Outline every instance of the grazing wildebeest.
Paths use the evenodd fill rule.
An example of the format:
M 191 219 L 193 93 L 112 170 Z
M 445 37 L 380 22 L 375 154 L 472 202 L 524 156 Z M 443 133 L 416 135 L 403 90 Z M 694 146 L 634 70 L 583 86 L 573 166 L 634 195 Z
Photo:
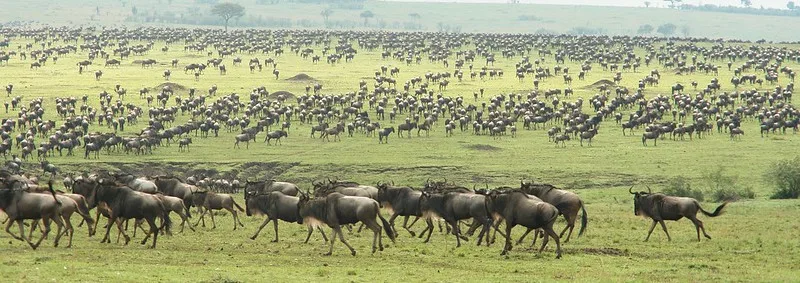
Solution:
M 633 185 L 628 192 L 634 195 L 634 214 L 637 216 L 642 215 L 652 219 L 653 221 L 645 240 L 647 242 L 657 223 L 661 225 L 670 242 L 671 238 L 667 230 L 664 220 L 670 220 L 677 221 L 684 217 L 690 219 L 696 228 L 698 241 L 701 241 L 700 232 L 701 228 L 705 238 L 712 239 L 706 232 L 702 221 L 698 220 L 696 216 L 698 211 L 710 217 L 715 217 L 721 215 L 724 208 L 729 202 L 725 202 L 716 208 L 713 214 L 702 209 L 698 201 L 692 198 L 668 196 L 660 193 L 652 193 L 648 186 L 648 192 L 632 192 Z
M 288 135 L 286 131 L 282 130 L 278 130 L 270 132 L 266 135 L 265 140 L 268 144 L 269 145 L 270 144 L 270 140 L 275 139 L 276 139 L 277 143 L 281 143 L 281 137 L 288 137 Z
M 397 216 L 404 216 L 404 219 L 402 227 L 411 234 L 412 237 L 416 236 L 415 232 L 411 231 L 408 225 L 409 216 L 413 216 L 416 218 L 412 221 L 412 225 L 422 216 L 422 212 L 420 208 L 420 198 L 423 192 L 419 191 L 416 191 L 409 187 L 400 187 L 390 186 L 387 184 L 377 183 L 378 193 L 377 201 L 385 208 L 390 211 L 391 215 L 389 222 L 393 231 L 397 232 L 394 228 L 394 221 Z
M 520 189 L 526 193 L 535 196 L 557 208 L 560 214 L 564 215 L 567 225 L 559 235 L 559 238 L 563 238 L 565 233 L 569 228 L 569 232 L 564 242 L 567 243 L 570 238 L 578 216 L 578 212 L 582 210 L 581 228 L 578 235 L 582 236 L 588 223 L 588 218 L 586 212 L 584 203 L 577 194 L 567 191 L 558 189 L 550 185 L 544 184 L 536 184 L 529 182 L 522 182 Z
M 225 209 L 231 213 L 234 221 L 233 230 L 237 230 L 237 224 L 244 227 L 239 218 L 234 206 L 241 212 L 246 212 L 243 208 L 237 204 L 231 195 L 204 191 L 197 191 L 193 193 L 193 203 L 203 210 L 195 226 L 196 226 L 202 221 L 203 225 L 201 226 L 205 227 L 204 217 L 206 213 L 210 214 L 212 222 L 212 228 L 216 228 L 213 210 L 220 210 Z
M 305 194 L 301 196 L 298 206 L 302 222 L 313 227 L 317 227 L 324 223 L 333 229 L 330 248 L 326 255 L 331 255 L 337 234 L 342 242 L 350 249 L 352 256 L 356 255 L 355 249 L 347 243 L 341 229 L 341 225 L 352 224 L 360 222 L 374 232 L 372 250 L 373 254 L 378 249 L 383 250 L 381 231 L 381 226 L 376 222 L 376 217 L 380 219 L 383 225 L 384 230 L 393 243 L 395 242 L 394 234 L 389 223 L 384 219 L 379 210 L 379 205 L 377 201 L 373 199 L 362 197 L 346 196 L 339 193 L 332 193 L 324 197 L 319 197 L 311 199 Z
M 506 241 L 501 255 L 504 255 L 512 249 L 511 238 L 511 231 L 514 226 L 519 225 L 525 226 L 528 230 L 525 234 L 535 229 L 543 229 L 545 232 L 545 237 L 540 252 L 545 248 L 549 237 L 553 237 L 557 243 L 556 254 L 556 258 L 561 258 L 560 238 L 552 228 L 559 214 L 558 209 L 551 204 L 527 195 L 525 192 L 517 190 L 507 191 L 494 190 L 489 192 L 487 197 L 491 199 L 493 214 L 497 217 L 506 222 L 506 232 L 505 230 Z
M 143 178 L 142 177 L 138 178 L 133 175 L 128 173 L 121 172 L 119 173 L 113 174 L 114 180 L 136 191 L 142 192 L 144 193 L 153 194 L 157 192 L 158 188 L 154 182 Z
M 253 193 L 264 194 L 275 191 L 280 192 L 286 195 L 293 196 L 297 196 L 300 191 L 298 186 L 295 184 L 287 182 L 280 182 L 273 180 L 269 180 L 267 181 L 258 181 L 256 182 L 246 181 L 245 188 L 245 193 Z
M 58 228 L 54 243 L 56 248 L 61 237 L 64 224 L 61 217 L 61 205 L 57 199 L 53 190 L 50 195 L 34 193 L 29 193 L 25 191 L 12 189 L 14 183 L 20 181 L 14 181 L 2 180 L 4 184 L 4 188 L 0 189 L 0 209 L 7 215 L 5 231 L 15 239 L 27 242 L 31 248 L 36 249 L 47 235 L 50 231 L 50 225 L 51 221 L 55 222 Z M 24 236 L 23 220 L 28 219 L 42 219 L 44 226 L 43 236 L 34 244 L 29 238 Z M 18 224 L 20 232 L 19 236 L 12 233 L 10 229 L 15 222 Z
M 262 214 L 268 216 L 251 238 L 254 241 L 260 232 L 271 220 L 274 223 L 275 237 L 272 242 L 278 242 L 278 220 L 294 223 L 303 223 L 298 210 L 300 198 L 299 197 L 286 195 L 278 191 L 274 191 L 263 194 L 253 191 L 245 191 L 245 208 L 247 216 L 251 216 L 255 214 Z M 328 239 L 321 227 L 316 227 L 322 234 L 324 241 L 327 243 Z M 313 227 L 308 227 L 308 234 L 305 243 L 307 243 L 313 231 Z
M 388 136 L 395 131 L 394 127 L 388 127 L 378 131 L 379 140 L 379 144 L 384 142 L 388 144 Z
M 141 194 L 126 186 L 121 186 L 100 182 L 96 190 L 96 200 L 102 202 L 106 202 L 111 210 L 109 219 L 109 223 L 116 223 L 119 231 L 125 237 L 125 245 L 130 241 L 130 237 L 126 234 L 122 226 L 122 221 L 117 221 L 118 218 L 123 219 L 144 219 L 149 224 L 150 229 L 146 236 L 141 242 L 143 246 L 152 234 L 153 236 L 153 242 L 150 248 L 155 248 L 159 230 L 171 226 L 171 221 L 169 217 L 169 211 L 159 199 L 145 194 Z M 109 235 L 112 225 L 108 224 L 105 235 L 101 242 L 110 242 Z M 162 221 L 161 227 L 157 226 L 155 222 L 156 217 L 160 217 Z
M 489 238 L 488 233 L 493 222 L 491 214 L 492 210 L 491 202 L 483 195 L 452 192 L 448 192 L 443 194 L 423 192 L 420 198 L 420 207 L 426 220 L 427 227 L 422 233 L 433 230 L 432 217 L 441 217 L 453 228 L 451 232 L 456 236 L 457 242 L 457 247 L 461 246 L 460 240 L 468 240 L 465 236 L 461 235 L 460 229 L 458 225 L 458 221 L 471 218 L 484 226 L 478 236 L 477 244 L 480 245 L 484 236 L 486 236 L 487 247 L 489 244 Z M 431 234 L 430 232 L 424 242 L 429 242 Z

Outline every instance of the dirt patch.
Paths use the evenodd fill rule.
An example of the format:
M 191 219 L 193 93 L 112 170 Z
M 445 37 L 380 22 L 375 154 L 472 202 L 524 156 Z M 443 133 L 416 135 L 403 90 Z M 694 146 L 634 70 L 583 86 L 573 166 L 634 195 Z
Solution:
M 468 149 L 482 151 L 497 151 L 501 150 L 501 148 L 490 145 L 478 144 L 472 144 L 474 145 L 471 145 L 463 146 Z
M 286 79 L 286 81 L 306 82 L 314 82 L 318 81 L 314 78 L 304 73 L 301 73 Z
M 585 86 L 584 89 L 596 89 L 602 86 L 603 85 L 605 85 L 609 87 L 615 87 L 616 85 L 613 81 L 605 79 L 602 79 L 590 85 Z
M 173 91 L 186 91 L 189 89 L 188 88 L 180 84 L 169 82 L 165 82 L 154 87 L 153 89 L 157 91 L 158 91 L 162 90 L 165 86 L 169 86 Z
M 581 249 L 581 251 L 587 254 L 607 255 L 614 256 L 629 256 L 630 254 L 626 248 L 626 250 L 622 250 L 614 248 L 585 248 Z
M 267 97 L 271 100 L 276 100 L 278 96 L 282 95 L 286 100 L 291 101 L 296 99 L 296 97 L 293 93 L 286 91 L 275 91 L 277 92 L 269 93 L 271 94 Z

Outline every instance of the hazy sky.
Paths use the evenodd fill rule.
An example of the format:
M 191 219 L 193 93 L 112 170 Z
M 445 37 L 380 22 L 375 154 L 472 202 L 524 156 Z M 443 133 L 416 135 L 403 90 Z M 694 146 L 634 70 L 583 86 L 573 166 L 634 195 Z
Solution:
M 549 4 L 572 5 L 587 5 L 610 6 L 628 6 L 643 7 L 644 0 L 521 0 L 522 3 Z M 751 0 L 753 8 L 763 6 L 766 8 L 786 8 L 786 4 L 788 0 Z M 740 0 L 683 0 L 684 3 L 696 5 L 697 4 L 734 5 L 740 5 Z M 507 0 L 393 0 L 396 1 L 433 2 L 460 2 L 483 3 L 507 3 Z M 662 0 L 648 0 L 654 5 L 660 7 L 666 7 L 668 3 Z M 800 2 L 795 0 L 796 3 Z

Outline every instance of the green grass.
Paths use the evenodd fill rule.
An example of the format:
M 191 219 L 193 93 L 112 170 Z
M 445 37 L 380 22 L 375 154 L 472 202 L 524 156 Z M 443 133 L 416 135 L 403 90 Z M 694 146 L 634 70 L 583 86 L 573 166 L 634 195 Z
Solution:
M 516 247 L 507 258 L 499 255 L 502 246 L 475 247 L 473 242 L 456 250 L 454 238 L 436 233 L 427 245 L 402 233 L 396 245 L 390 243 L 385 251 L 369 256 L 370 234 L 346 234 L 360 255 L 352 258 L 341 243 L 337 243 L 332 257 L 319 256 L 328 248 L 316 234 L 310 244 L 302 244 L 306 230 L 294 224 L 281 223 L 281 243 L 269 243 L 273 232 L 268 226 L 256 241 L 248 240 L 263 218 L 244 217 L 245 228 L 232 232 L 230 215 L 218 217 L 218 227 L 160 238 L 158 249 L 152 251 L 133 243 L 128 247 L 115 244 L 99 244 L 99 237 L 88 239 L 83 229 L 76 235 L 73 249 L 53 248 L 49 242 L 36 251 L 2 233 L 0 237 L 0 274 L 14 281 L 162 281 L 247 282 L 268 280 L 287 281 L 388 281 L 400 278 L 416 281 L 529 281 L 533 280 L 628 281 L 791 281 L 798 277 L 798 209 L 800 202 L 767 200 L 773 189 L 760 180 L 766 167 L 780 158 L 796 156 L 797 135 L 790 134 L 759 138 L 757 121 L 745 121 L 742 141 L 732 141 L 723 133 L 692 141 L 660 141 L 658 147 L 640 145 L 640 133 L 624 137 L 613 121 L 604 121 L 592 147 L 582 147 L 574 140 L 565 148 L 556 148 L 543 131 L 520 130 L 517 138 L 505 137 L 500 139 L 457 132 L 454 137 L 445 137 L 441 124 L 427 137 L 398 138 L 392 135 L 389 145 L 377 145 L 377 138 L 343 137 L 341 142 L 326 142 L 308 137 L 309 127 L 294 121 L 290 134 L 281 146 L 268 146 L 259 140 L 247 149 L 232 149 L 234 133 L 222 132 L 219 138 L 195 138 L 190 153 L 179 153 L 175 146 L 158 148 L 153 155 L 101 154 L 100 160 L 84 160 L 80 149 L 75 157 L 56 157 L 49 159 L 66 171 L 81 171 L 96 168 L 120 168 L 145 174 L 180 173 L 201 169 L 213 169 L 243 178 L 269 177 L 296 182 L 306 190 L 312 180 L 334 177 L 368 183 L 387 181 L 418 186 L 428 178 L 445 178 L 467 186 L 516 185 L 521 178 L 534 179 L 576 191 L 585 200 L 590 219 L 587 234 L 565 245 L 565 258 L 555 261 L 552 243 L 543 255 Z M 85 73 L 78 76 L 75 63 L 85 58 L 85 54 L 71 54 L 34 71 L 26 60 L 12 59 L 8 66 L 0 66 L 1 83 L 12 83 L 25 102 L 35 97 L 45 97 L 48 119 L 55 119 L 54 97 L 90 95 L 90 104 L 97 108 L 97 93 L 120 84 L 130 91 L 124 101 L 144 105 L 136 90 L 162 84 L 161 73 L 166 65 L 144 70 L 132 61 L 151 57 L 164 64 L 177 57 L 182 65 L 206 60 L 205 54 L 184 53 L 180 45 L 173 45 L 167 54 L 155 50 L 146 56 L 126 58 L 120 68 L 103 68 L 100 59 Z M 658 191 L 670 177 L 685 176 L 695 188 L 703 189 L 701 177 L 721 166 L 756 192 L 756 200 L 732 203 L 724 216 L 712 219 L 702 217 L 713 240 L 696 243 L 693 226 L 686 220 L 668 223 L 673 241 L 668 243 L 662 231 L 656 230 L 649 243 L 643 243 L 650 221 L 633 216 L 629 185 L 649 185 Z M 322 81 L 325 93 L 343 93 L 357 89 L 359 79 L 367 80 L 380 65 L 398 65 L 401 69 L 399 83 L 429 71 L 446 71 L 441 64 L 406 65 L 380 59 L 379 52 L 360 51 L 353 63 L 315 65 L 290 53 L 278 58 L 281 80 L 275 80 L 268 71 L 251 74 L 245 66 L 235 68 L 227 58 L 228 75 L 223 76 L 209 68 L 199 81 L 175 68 L 171 82 L 203 91 L 213 84 L 219 85 L 219 94 L 238 93 L 244 97 L 252 88 L 264 85 L 272 92 L 283 90 L 301 94 L 306 84 L 284 80 L 301 72 Z M 452 82 L 444 95 L 463 95 L 470 104 L 472 92 L 485 87 L 487 96 L 532 89 L 530 78 L 521 84 L 510 74 L 516 60 L 498 59 L 497 67 L 507 71 L 504 79 Z M 646 96 L 668 93 L 670 84 L 695 80 L 703 84 L 713 77 L 705 75 L 677 76 L 664 69 L 660 88 L 647 88 Z M 575 80 L 576 97 L 589 98 L 595 91 L 585 86 L 612 76 L 597 66 L 584 81 Z M 636 81 L 646 73 L 624 73 L 623 85 L 634 89 Z M 542 89 L 565 87 L 559 77 L 543 82 Z M 137 133 L 144 124 L 126 126 L 126 135 Z M 97 82 L 92 73 L 100 68 L 106 74 Z M 497 150 L 476 150 L 474 145 L 492 145 Z M 725 82 L 732 74 L 723 68 L 719 77 Z M 29 171 L 40 173 L 34 164 L 27 164 Z M 723 91 L 731 91 L 733 86 L 723 83 Z M 189 116 L 179 116 L 178 123 L 187 121 Z M 792 69 L 800 68 L 796 63 L 786 62 Z M 109 131 L 93 125 L 91 131 Z M 703 203 L 707 211 L 717 204 Z M 11 46 L 26 42 L 14 39 Z

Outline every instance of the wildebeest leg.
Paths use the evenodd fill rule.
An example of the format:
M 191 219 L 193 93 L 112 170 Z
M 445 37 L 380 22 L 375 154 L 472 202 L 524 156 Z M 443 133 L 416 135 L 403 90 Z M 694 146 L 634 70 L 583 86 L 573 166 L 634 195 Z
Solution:
M 189 224 L 188 227 L 194 232 L 195 230 L 191 224 L 189 220 L 187 215 L 182 211 L 178 211 L 177 213 L 181 216 L 182 220 L 181 227 L 181 231 L 180 231 L 182 234 L 184 227 L 184 225 L 188 223 Z
M 659 222 L 665 233 L 668 238 L 668 241 L 671 241 L 671 238 L 667 230 L 667 228 L 664 221 L 662 220 L 659 221 Z
M 342 231 L 340 230 L 342 229 L 335 229 L 336 231 L 334 232 L 339 234 L 340 241 L 344 244 L 350 249 L 352 257 L 356 255 L 356 251 L 355 250 L 345 239 Z M 329 253 L 332 253 L 332 249 L 333 245 L 331 245 L 331 251 L 330 249 Z
M 493 222 L 491 218 L 487 218 L 482 221 L 483 223 L 483 227 L 478 237 L 477 245 L 480 246 L 481 240 L 482 242 L 483 237 L 486 237 L 486 243 L 487 247 L 489 246 L 490 242 L 490 237 L 489 233 L 492 226 Z
M 695 222 L 696 227 L 698 227 L 702 230 L 703 234 L 707 239 L 711 239 L 711 235 L 710 237 L 706 232 L 704 227 L 703 222 L 696 218 L 696 217 L 697 216 L 693 217 L 693 222 Z M 700 240 L 699 233 L 698 231 L 698 241 Z M 692 219 L 691 217 L 690 219 Z
M 69 234 L 69 242 L 67 248 L 71 248 L 73 239 L 74 229 L 72 225 L 71 224 L 70 215 L 67 215 L 63 217 L 63 224 L 65 227 L 63 235 L 64 234 Z M 58 233 L 60 235 L 63 233 Z M 60 232 L 60 228 L 59 231 Z
M 199 218 L 195 224 L 194 226 L 196 226 L 202 222 L 202 227 L 205 227 L 204 217 L 207 211 L 207 210 L 200 208 L 199 208 L 202 212 L 201 211 L 200 216 Z
M 429 217 L 426 221 L 427 226 L 422 232 L 419 236 L 419 238 L 422 238 L 427 230 L 428 234 L 428 235 L 424 243 L 428 243 L 430 239 L 432 232 L 434 229 L 434 227 L 431 219 Z
M 573 230 L 575 225 L 575 217 L 571 217 L 566 214 L 564 214 L 564 218 L 565 217 L 567 221 L 567 225 L 565 227 L 559 235 L 559 237 L 563 237 L 565 233 L 569 228 L 569 235 L 568 233 L 566 240 L 563 242 L 568 243 Z
M 320 227 L 317 227 L 317 230 L 322 234 L 324 242 L 325 241 L 329 240 L 328 239 L 325 233 L 324 234 L 324 230 Z
M 150 232 L 148 232 L 146 237 L 142 240 L 141 244 L 144 245 L 151 234 L 153 235 L 153 242 L 150 248 L 153 249 L 156 247 L 157 239 L 159 231 L 158 227 L 155 223 L 155 219 L 153 218 L 145 218 L 145 219 L 148 223 L 150 226 Z
M 501 255 L 506 255 L 508 251 L 510 251 L 512 248 L 511 237 L 506 237 L 506 239 L 504 247 L 501 253 Z M 510 235 L 513 225 L 509 225 L 511 224 L 507 222 L 506 225 L 506 235 Z
M 362 223 L 361 223 L 357 231 L 357 233 L 361 233 L 362 229 L 366 226 Z
M 275 235 L 275 239 L 271 242 L 278 242 L 278 223 L 277 218 L 274 222 L 273 220 Z
M 304 243 L 308 243 L 309 240 L 311 235 L 313 232 L 313 227 L 309 226 L 308 227 L 308 231 L 306 241 L 305 239 Z M 264 224 L 262 224 L 261 228 L 263 228 L 263 225 L 266 225 Z M 251 239 L 254 239 L 255 236 L 255 234 L 253 238 L 252 236 Z M 324 240 L 327 241 L 327 239 Z M 320 231 L 322 231 L 321 229 Z M 257 233 L 256 234 L 257 236 Z M 277 235 L 276 236 L 277 238 Z
M 249 237 L 252 239 L 250 240 L 255 240 L 261 231 L 271 220 L 268 216 L 265 220 L 259 227 L 253 236 Z M 275 229 L 276 237 L 277 240 L 277 226 Z M 309 235 L 310 237 L 310 232 Z
M 403 228 L 406 230 L 410 233 L 412 237 L 416 236 L 415 231 L 414 233 L 411 229 L 410 231 L 410 227 L 407 226 L 407 221 L 408 223 L 409 216 L 406 216 L 404 217 Z M 412 224 L 412 226 L 414 222 L 416 222 L 419 217 L 416 217 Z
M 450 222 L 452 227 L 453 226 L 452 232 L 455 236 L 457 240 L 457 247 L 460 247 L 461 245 L 460 240 L 461 242 L 461 237 L 460 228 L 458 225 L 457 219 L 453 221 L 448 221 L 449 224 Z M 465 236 L 465 240 L 467 240 Z
M 552 222 L 551 224 L 544 228 L 546 235 L 553 237 L 555 241 L 557 246 L 556 251 L 556 255 L 557 253 L 556 259 L 561 258 L 561 252 L 560 241 L 559 237 L 552 228 Z M 542 249 L 540 249 L 540 254 L 546 245 L 548 239 L 545 235 L 545 240 L 544 239 Z
M 373 255 L 377 250 L 379 246 L 381 251 L 383 251 L 383 247 L 381 237 L 381 228 L 376 222 L 372 221 L 368 224 L 369 225 L 365 225 L 362 221 L 362 226 L 367 226 L 368 228 L 369 229 L 373 231 L 373 238 L 372 251 Z
M 340 232 L 340 228 L 341 227 L 337 226 L 333 228 L 332 229 L 332 236 L 330 240 L 331 243 L 330 244 L 329 252 L 322 255 L 327 256 L 333 255 L 332 254 L 333 246 L 336 240 L 336 238 L 338 234 L 338 229 Z
M 7 221 L 5 231 L 15 239 L 17 240 L 24 241 L 23 237 L 25 236 L 21 233 L 20 236 L 15 235 L 14 233 L 10 231 L 10 227 L 16 222 L 18 222 L 19 226 L 21 232 L 24 232 L 24 226 L 22 222 L 22 220 L 16 220 L 12 221 Z
M 531 228 L 527 228 L 525 232 L 523 234 L 518 240 L 516 243 L 518 245 L 520 245 L 523 241 L 526 236 L 532 231 L 535 230 Z
M 646 243 L 649 239 L 649 238 L 655 227 L 658 222 L 659 221 L 653 220 L 652 224 L 650 228 L 647 236 L 645 240 Z

